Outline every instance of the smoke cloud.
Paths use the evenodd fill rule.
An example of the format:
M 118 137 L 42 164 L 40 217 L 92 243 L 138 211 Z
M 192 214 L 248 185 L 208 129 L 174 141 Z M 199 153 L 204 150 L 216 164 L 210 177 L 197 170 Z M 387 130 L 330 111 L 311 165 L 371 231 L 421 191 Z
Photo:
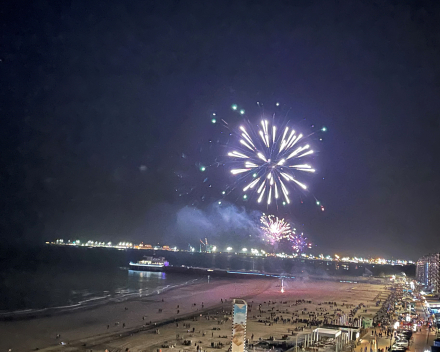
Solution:
M 143 236 L 154 239 L 161 244 L 174 245 L 181 247 L 190 244 L 194 246 L 200 244 L 199 240 L 207 238 L 210 244 L 218 245 L 241 245 L 245 246 L 262 242 L 261 241 L 260 219 L 261 213 L 257 211 L 246 211 L 243 207 L 238 207 L 229 203 L 224 202 L 220 205 L 216 203 L 204 209 L 186 206 L 182 208 L 177 208 L 167 205 L 162 205 L 151 212 L 147 215 L 145 224 L 137 230 L 135 237 L 145 243 L 149 241 L 142 238 Z

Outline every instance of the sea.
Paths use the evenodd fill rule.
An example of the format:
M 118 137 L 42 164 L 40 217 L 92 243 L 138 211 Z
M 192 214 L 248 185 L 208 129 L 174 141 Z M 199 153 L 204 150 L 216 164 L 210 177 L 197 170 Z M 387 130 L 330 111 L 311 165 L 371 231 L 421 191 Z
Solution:
M 200 276 L 188 276 L 179 274 L 159 272 L 146 272 L 129 270 L 128 265 L 130 255 L 125 251 L 120 251 L 113 249 L 98 250 L 81 248 L 67 248 L 54 247 L 28 250 L 26 254 L 20 253 L 21 259 L 15 258 L 6 262 L 4 255 L 0 272 L 0 319 L 18 319 L 44 315 L 48 315 L 115 302 L 119 302 L 161 294 L 166 291 L 185 285 L 206 282 L 208 277 Z
M 172 265 L 237 270 L 294 275 L 303 278 L 309 276 L 327 278 L 344 276 L 361 277 L 367 271 L 375 276 L 394 274 L 406 270 L 407 275 L 413 276 L 414 267 L 365 266 L 352 263 L 340 264 L 336 262 L 316 261 L 271 257 L 254 257 L 229 253 L 204 253 L 131 250 L 120 250 L 112 248 L 97 248 L 47 245 L 40 247 L 0 248 L 0 319 L 15 319 L 54 314 L 66 311 L 80 309 L 109 303 L 141 298 L 153 295 L 159 295 L 168 290 L 187 285 L 222 279 L 205 275 L 186 275 L 174 273 L 131 271 L 128 267 L 128 262 L 141 260 L 145 255 L 164 256 Z

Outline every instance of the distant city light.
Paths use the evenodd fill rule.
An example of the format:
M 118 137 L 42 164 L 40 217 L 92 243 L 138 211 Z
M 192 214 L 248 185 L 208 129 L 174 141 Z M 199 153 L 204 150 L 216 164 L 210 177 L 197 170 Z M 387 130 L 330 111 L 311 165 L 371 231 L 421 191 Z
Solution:
M 376 257 L 370 258 L 354 257 L 334 255 L 335 256 L 321 254 L 315 255 L 308 253 L 291 253 L 267 253 L 264 249 L 254 248 L 249 249 L 243 246 L 240 253 L 247 253 L 256 256 L 274 256 L 282 258 L 295 258 L 299 257 L 310 260 L 334 261 L 340 263 L 365 263 L 383 265 L 401 265 L 414 264 L 414 262 L 405 260 L 395 259 L 388 259 Z M 124 241 L 114 243 L 110 242 L 89 240 L 86 242 L 81 242 L 81 240 L 72 240 L 56 239 L 54 242 L 45 242 L 50 245 L 85 247 L 96 247 L 113 248 L 121 250 L 151 250 L 176 251 L 184 251 L 195 252 L 199 245 L 194 246 L 188 245 L 187 249 L 180 249 L 175 246 L 161 245 L 155 245 L 145 244 L 142 242 L 138 244 L 133 244 L 132 242 Z M 208 246 L 207 242 L 203 242 L 203 246 L 199 248 L 201 252 L 203 248 L 204 252 L 218 252 L 218 246 L 214 245 Z M 229 253 L 233 252 L 233 247 L 227 246 L 225 251 Z M 310 249 L 314 247 L 309 242 L 306 247 Z M 221 204 L 221 200 L 217 203 Z

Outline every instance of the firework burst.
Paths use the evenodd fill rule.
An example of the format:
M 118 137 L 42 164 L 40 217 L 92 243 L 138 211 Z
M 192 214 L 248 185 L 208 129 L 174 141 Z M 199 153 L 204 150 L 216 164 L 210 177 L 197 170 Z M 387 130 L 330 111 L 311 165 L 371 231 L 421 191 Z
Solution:
M 305 161 L 313 152 L 304 135 L 293 130 L 286 124 L 279 130 L 275 124 L 270 124 L 269 120 L 263 119 L 260 126 L 257 126 L 257 133 L 251 128 L 247 129 L 240 125 L 240 148 L 227 153 L 239 166 L 229 171 L 234 175 L 241 175 L 240 182 L 244 182 L 243 193 L 256 189 L 258 204 L 265 200 L 268 206 L 282 198 L 284 204 L 290 204 L 289 187 L 292 183 L 305 191 L 308 186 L 296 178 L 302 173 L 314 173 L 315 169 Z
M 268 216 L 264 214 L 260 219 L 261 224 L 261 228 L 263 232 L 265 240 L 269 242 L 272 246 L 279 242 L 283 239 L 286 239 L 290 241 L 292 231 L 288 222 L 283 219 L 279 219 L 279 218 L 272 215 L 268 215 Z
M 297 253 L 302 253 L 306 248 L 310 248 L 312 247 L 312 243 L 308 242 L 306 237 L 304 237 L 303 233 L 300 234 L 292 233 L 292 236 L 290 240 L 291 242 L 293 251 Z

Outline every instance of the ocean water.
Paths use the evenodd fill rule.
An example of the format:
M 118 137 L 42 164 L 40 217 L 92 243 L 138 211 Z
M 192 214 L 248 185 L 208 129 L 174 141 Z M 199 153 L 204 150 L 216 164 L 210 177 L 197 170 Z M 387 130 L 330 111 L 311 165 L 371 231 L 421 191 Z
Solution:
M 144 255 L 164 256 L 173 266 L 192 266 L 233 270 L 259 271 L 269 273 L 287 274 L 297 276 L 312 275 L 325 277 L 338 276 L 362 276 L 367 266 L 350 263 L 342 265 L 332 262 L 283 259 L 274 257 L 251 257 L 226 253 L 200 253 L 113 249 L 64 246 L 45 246 L 36 248 L 10 248 L 0 247 L 0 319 L 43 314 L 55 314 L 61 311 L 151 296 L 178 286 L 207 281 L 207 276 L 193 276 L 174 273 L 128 271 L 128 262 L 141 260 Z M 368 265 L 368 269 L 377 275 L 401 273 L 403 267 Z M 414 266 L 406 268 L 406 274 L 410 276 L 414 275 Z
M 156 272 L 143 272 L 129 270 L 125 267 L 111 268 L 96 267 L 66 268 L 62 266 L 41 266 L 36 269 L 16 269 L 1 273 L 2 282 L 0 286 L 0 318 L 38 315 L 43 314 L 53 314 L 63 311 L 104 304 L 111 302 L 116 302 L 156 295 L 176 287 L 204 281 L 206 278 L 168 273 Z

